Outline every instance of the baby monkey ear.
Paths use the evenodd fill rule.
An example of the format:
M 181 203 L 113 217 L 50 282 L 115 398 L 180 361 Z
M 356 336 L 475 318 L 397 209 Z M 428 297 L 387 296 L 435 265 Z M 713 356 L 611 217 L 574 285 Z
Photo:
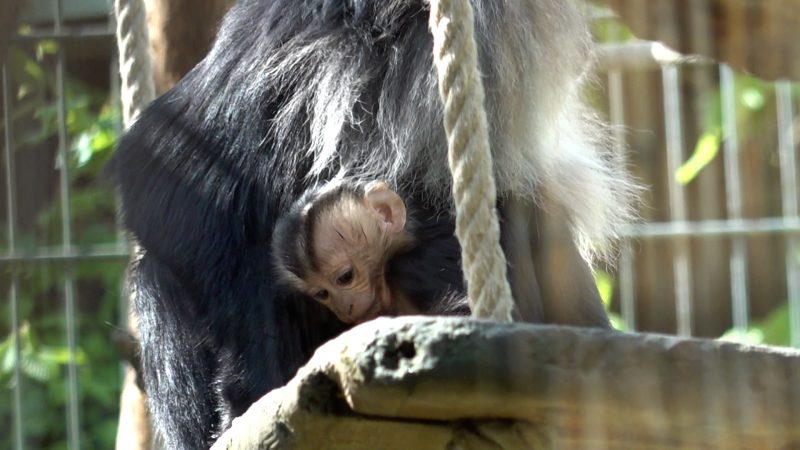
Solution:
M 368 208 L 380 215 L 383 221 L 391 232 L 398 233 L 404 229 L 406 222 L 406 209 L 403 201 L 398 194 L 391 190 L 386 183 L 380 181 L 376 181 L 368 184 L 365 189 L 365 196 L 364 200 Z

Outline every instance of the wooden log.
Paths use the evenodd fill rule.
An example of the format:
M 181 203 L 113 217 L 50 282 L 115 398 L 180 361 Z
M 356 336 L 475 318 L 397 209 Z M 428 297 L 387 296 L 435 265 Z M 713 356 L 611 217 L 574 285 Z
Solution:
M 215 449 L 284 448 L 400 448 L 445 449 L 457 444 L 465 448 L 592 448 L 625 449 L 726 448 L 778 449 L 800 444 L 800 351 L 750 346 L 716 341 L 522 324 L 506 325 L 466 319 L 406 317 L 376 320 L 360 326 L 321 347 L 288 385 L 272 392 L 253 405 L 216 443 Z

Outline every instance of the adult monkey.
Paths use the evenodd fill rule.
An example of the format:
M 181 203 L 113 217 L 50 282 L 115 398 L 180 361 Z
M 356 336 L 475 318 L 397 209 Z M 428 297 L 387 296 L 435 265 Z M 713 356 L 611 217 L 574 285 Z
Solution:
M 445 215 L 451 211 L 445 141 L 428 29 L 428 4 L 421 0 L 242 0 L 226 17 L 210 54 L 170 91 L 153 103 L 121 140 L 113 165 L 121 195 L 125 223 L 144 251 L 131 270 L 131 287 L 136 290 L 135 312 L 139 314 L 145 382 L 155 423 L 168 448 L 204 448 L 255 400 L 274 387 L 284 384 L 319 344 L 341 331 L 342 325 L 323 307 L 296 299 L 273 284 L 270 237 L 276 220 L 309 185 L 338 175 L 385 180 L 405 198 L 414 198 Z M 526 320 L 597 326 L 608 325 L 590 274 L 570 231 L 574 229 L 578 241 L 612 235 L 615 224 L 626 217 L 631 187 L 617 160 L 602 145 L 606 135 L 579 101 L 580 82 L 591 44 L 585 24 L 573 5 L 562 0 L 474 0 L 476 27 L 503 222 L 503 240 L 511 267 L 511 279 L 520 317 Z

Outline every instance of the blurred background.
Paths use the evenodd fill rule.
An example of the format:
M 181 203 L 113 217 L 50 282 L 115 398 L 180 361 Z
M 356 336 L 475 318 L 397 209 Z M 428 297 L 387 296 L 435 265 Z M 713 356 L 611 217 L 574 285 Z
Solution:
M 584 4 L 599 42 L 598 59 L 587 94 L 601 116 L 611 122 L 632 171 L 647 188 L 639 212 L 642 220 L 621 230 L 625 238 L 615 265 L 597 269 L 596 280 L 618 329 L 800 347 L 800 226 L 797 177 L 798 85 L 781 79 L 798 79 L 800 11 L 788 1 L 754 2 L 711 0 L 613 0 Z M 130 251 L 117 221 L 114 191 L 102 173 L 121 128 L 117 55 L 109 0 L 1 0 L 0 5 L 0 55 L 4 55 L 0 93 L 0 299 L 0 448 L 105 449 L 115 445 L 126 348 L 127 300 L 123 293 L 123 278 Z M 204 55 L 230 0 L 206 0 L 201 9 L 191 0 L 147 0 L 156 89 L 163 93 Z

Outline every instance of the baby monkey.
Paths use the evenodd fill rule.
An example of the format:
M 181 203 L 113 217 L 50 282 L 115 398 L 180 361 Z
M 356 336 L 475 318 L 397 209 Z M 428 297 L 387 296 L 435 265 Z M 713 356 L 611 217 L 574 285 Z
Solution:
M 333 181 L 318 187 L 308 189 L 278 222 L 273 237 L 273 252 L 278 274 L 281 280 L 325 305 L 344 323 L 356 324 L 384 315 L 435 314 L 469 315 L 460 266 L 460 249 L 446 218 L 426 213 L 423 208 L 407 209 L 403 199 L 383 182 L 360 183 L 349 181 Z

